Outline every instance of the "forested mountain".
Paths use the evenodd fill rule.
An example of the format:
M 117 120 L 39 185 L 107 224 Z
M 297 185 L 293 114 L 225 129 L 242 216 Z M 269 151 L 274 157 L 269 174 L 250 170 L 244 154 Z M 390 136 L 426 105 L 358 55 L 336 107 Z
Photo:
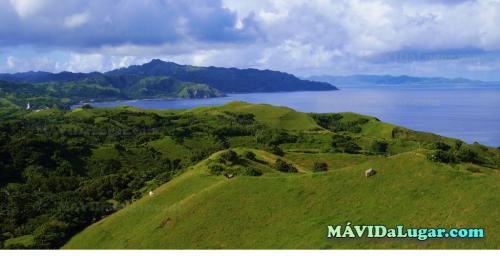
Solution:
M 58 107 L 67 108 L 75 103 L 93 101 L 124 99 L 153 98 L 202 98 L 219 97 L 231 92 L 243 93 L 260 92 L 293 91 L 334 90 L 338 88 L 324 82 L 314 82 L 299 79 L 293 75 L 281 72 L 265 70 L 190 66 L 161 61 L 157 59 L 142 65 L 136 65 L 103 73 L 96 72 L 86 73 L 79 73 L 63 72 L 59 73 L 39 72 L 31 72 L 11 74 L 0 74 L 0 107 L 23 108 L 29 102 L 33 108 Z
M 325 82 L 318 82 L 302 80 L 290 74 L 281 72 L 268 70 L 246 69 L 211 67 L 201 67 L 185 65 L 181 65 L 171 62 L 166 62 L 156 59 L 148 63 L 141 65 L 134 65 L 127 68 L 123 68 L 105 73 L 105 75 L 112 76 L 137 75 L 142 76 L 169 76 L 184 81 L 207 84 L 226 93 L 276 92 L 277 91 L 302 91 L 335 90 L 336 88 L 330 84 Z
M 103 73 L 96 72 L 84 73 L 63 72 L 59 73 L 39 72 L 30 72 L 11 74 L 0 74 L 0 81 L 5 81 L 0 86 L 0 97 L 15 97 L 18 101 L 23 100 L 27 97 L 50 97 L 67 98 L 67 102 L 74 103 L 78 101 L 141 98 L 202 98 L 222 96 L 226 93 L 242 93 L 288 91 L 337 90 L 334 86 L 324 82 L 316 82 L 299 79 L 293 75 L 281 72 L 266 70 L 208 67 L 200 67 L 176 64 L 155 59 L 148 63 L 141 65 L 136 65 Z

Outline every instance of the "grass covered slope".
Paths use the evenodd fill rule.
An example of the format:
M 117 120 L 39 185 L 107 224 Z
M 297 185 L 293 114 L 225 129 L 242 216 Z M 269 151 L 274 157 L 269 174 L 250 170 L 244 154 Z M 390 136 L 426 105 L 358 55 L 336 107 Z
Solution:
M 256 121 L 276 129 L 295 130 L 315 130 L 320 128 L 316 123 L 313 118 L 305 113 L 297 112 L 290 108 L 273 106 L 268 104 L 249 104 L 245 102 L 238 102 L 232 102 L 221 106 L 196 108 L 188 111 L 189 112 L 201 114 L 206 113 L 206 114 L 215 115 L 229 112 L 239 114 L 250 114 L 254 116 Z
M 287 108 L 236 102 L 219 107 L 199 108 L 182 112 L 176 125 L 190 124 L 191 130 L 199 125 L 222 124 L 228 116 L 243 128 L 252 120 L 263 125 L 250 135 L 244 133 L 236 134 L 226 127 L 218 128 L 215 135 L 225 131 L 224 146 L 235 151 L 237 156 L 228 154 L 231 150 L 218 151 L 188 167 L 184 171 L 156 189 L 153 196 L 147 195 L 88 227 L 72 238 L 63 248 L 68 249 L 117 249 L 121 248 L 158 249 L 207 249 L 230 248 L 261 249 L 378 248 L 498 248 L 500 223 L 498 223 L 500 194 L 499 150 L 478 145 L 467 145 L 457 140 L 414 131 L 381 122 L 375 118 L 350 113 L 332 114 L 304 114 Z M 444 228 L 479 227 L 485 229 L 485 239 L 429 239 L 425 242 L 414 239 L 326 239 L 328 225 L 344 225 L 348 222 L 357 225 L 368 224 L 392 226 L 402 224 L 407 227 Z M 181 145 L 170 137 L 162 137 L 146 144 L 169 157 L 183 152 L 190 155 L 199 146 L 191 146 L 196 140 L 184 138 Z M 372 167 L 379 172 L 368 180 L 363 172 Z M 277 163 L 278 158 L 296 169 L 285 169 Z M 317 163 L 325 163 L 326 171 L 318 172 Z M 197 116 L 201 123 L 188 122 Z
M 157 189 L 153 197 L 147 196 L 124 209 L 92 225 L 73 238 L 64 248 L 168 248 L 172 249 L 185 248 L 315 248 L 494 248 L 498 246 L 498 206 L 500 189 L 498 171 L 476 174 L 428 161 L 420 152 L 410 152 L 386 158 L 375 158 L 319 174 L 308 172 L 290 175 L 271 170 L 260 177 L 238 176 L 232 179 L 210 175 L 205 161 L 195 166 L 177 178 Z M 360 239 L 352 240 L 340 239 L 332 240 L 326 238 L 326 225 L 343 224 L 349 221 L 355 224 L 383 224 L 388 226 L 400 224 L 415 227 L 485 227 L 487 237 L 483 240 L 430 240 L 422 242 L 415 240 Z M 367 180 L 362 172 L 372 166 L 381 172 Z M 263 160 L 267 158 L 257 153 L 257 158 Z

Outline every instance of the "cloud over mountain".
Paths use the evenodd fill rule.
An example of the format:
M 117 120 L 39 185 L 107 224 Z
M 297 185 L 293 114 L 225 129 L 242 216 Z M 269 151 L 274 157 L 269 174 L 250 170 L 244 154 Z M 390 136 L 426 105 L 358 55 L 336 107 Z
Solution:
M 404 73 L 418 75 L 472 76 L 495 79 L 500 69 L 500 0 L 461 1 L 407 1 L 385 0 L 372 1 L 354 0 L 350 1 L 306 0 L 288 1 L 276 0 L 242 1 L 235 0 L 213 1 L 192 0 L 186 1 L 162 0 L 137 1 L 125 0 L 81 1 L 29 0 L 0 0 L 0 71 L 26 70 L 27 66 L 43 69 L 85 71 L 92 67 L 105 70 L 158 58 L 199 65 L 214 65 L 278 69 L 302 74 L 339 73 Z M 447 72 L 442 67 L 451 67 Z

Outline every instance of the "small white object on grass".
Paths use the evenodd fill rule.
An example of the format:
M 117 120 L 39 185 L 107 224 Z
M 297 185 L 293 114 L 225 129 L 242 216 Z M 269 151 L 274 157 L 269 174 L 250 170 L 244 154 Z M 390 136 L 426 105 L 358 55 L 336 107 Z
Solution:
M 377 173 L 373 168 L 371 168 L 367 170 L 365 172 L 366 179 L 367 178 L 376 174 Z
M 154 196 L 154 192 L 150 190 L 149 193 L 150 198 L 151 197 Z

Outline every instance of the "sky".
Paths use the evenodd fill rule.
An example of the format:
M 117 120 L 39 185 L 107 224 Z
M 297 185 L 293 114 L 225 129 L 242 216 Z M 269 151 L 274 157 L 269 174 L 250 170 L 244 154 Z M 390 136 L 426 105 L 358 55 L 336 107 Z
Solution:
M 500 80 L 500 0 L 375 0 L 369 1 L 355 0 L 171 0 L 0 0 L 0 74 L 38 70 L 54 72 L 65 71 L 79 72 L 104 71 L 147 62 L 155 58 L 189 65 L 269 69 L 289 72 L 300 76 L 321 75 L 380 74 L 425 76 L 460 77 L 485 80 Z

